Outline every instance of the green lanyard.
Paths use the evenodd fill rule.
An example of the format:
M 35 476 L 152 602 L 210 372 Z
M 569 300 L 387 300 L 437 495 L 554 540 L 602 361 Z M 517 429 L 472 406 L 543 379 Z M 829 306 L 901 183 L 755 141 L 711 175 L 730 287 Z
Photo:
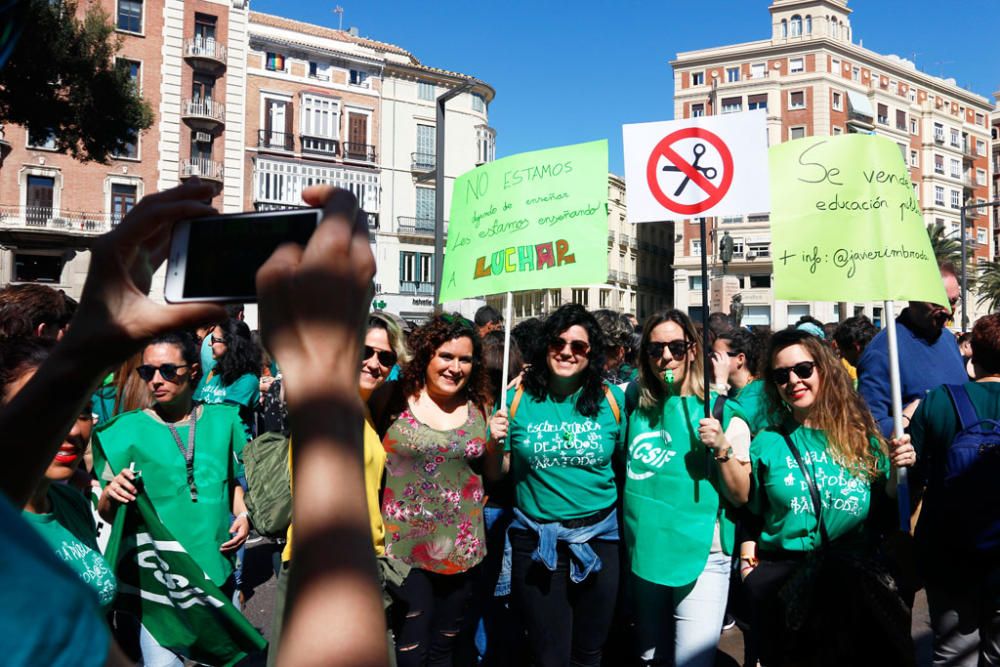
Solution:
M 173 424 L 167 422 L 167 426 L 171 433 L 179 450 L 183 456 L 185 461 L 187 476 L 187 482 L 189 487 L 191 499 L 194 503 L 198 501 L 198 496 L 194 476 L 194 465 L 195 437 L 197 417 L 197 405 L 191 413 L 187 448 L 185 448 L 177 430 Z

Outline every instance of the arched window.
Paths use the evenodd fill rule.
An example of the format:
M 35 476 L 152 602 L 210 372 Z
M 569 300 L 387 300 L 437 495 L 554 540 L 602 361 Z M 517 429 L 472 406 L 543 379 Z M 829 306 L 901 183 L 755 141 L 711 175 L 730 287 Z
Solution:
M 812 34 L 812 18 L 810 14 L 805 17 L 805 34 L 810 35 Z
M 790 37 L 796 37 L 801 36 L 802 32 L 802 19 L 800 15 L 793 15 L 790 20 Z
M 836 18 L 830 18 L 830 35 L 834 38 L 838 38 L 838 23 Z
M 788 38 L 788 24 L 786 19 L 782 19 L 781 24 L 781 34 L 782 38 Z

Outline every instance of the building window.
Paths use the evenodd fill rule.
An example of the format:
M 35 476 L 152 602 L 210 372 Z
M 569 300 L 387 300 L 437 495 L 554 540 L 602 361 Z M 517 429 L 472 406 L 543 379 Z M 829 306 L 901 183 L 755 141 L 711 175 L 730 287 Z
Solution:
M 603 289 L 599 293 L 599 308 L 611 308 L 611 290 Z
M 112 151 L 112 155 L 116 158 L 133 159 L 138 159 L 138 132 L 134 130 L 129 132 L 129 139 L 119 148 Z
M 935 200 L 935 204 L 940 206 L 944 206 L 945 204 L 944 188 L 941 186 L 935 186 L 934 189 Z
M 750 259 L 770 257 L 770 244 L 767 242 L 753 242 L 747 244 L 746 251 Z
M 950 174 L 952 178 L 961 178 L 961 164 L 960 160 L 954 158 L 950 160 Z
M 209 53 L 215 53 L 216 30 L 217 16 L 195 13 L 195 44 L 202 49 Z
M 369 73 L 362 70 L 350 69 L 349 84 L 356 86 L 366 88 L 370 87 Z
M 730 67 L 726 69 L 727 82 L 738 82 L 740 79 L 740 67 Z
M 861 81 L 861 71 L 859 66 L 853 66 L 851 72 L 852 76 L 852 80 L 857 81 Z
M 755 274 L 749 274 L 749 286 L 751 289 L 766 288 L 771 288 L 771 274 L 765 274 L 759 275 Z
M 309 61 L 309 77 L 322 81 L 329 81 L 331 77 L 331 66 L 327 63 L 321 63 L 314 61 Z
M 486 126 L 477 126 L 477 132 L 478 164 L 492 162 L 495 158 L 495 134 L 493 130 Z
M 433 83 L 422 81 L 418 81 L 418 96 L 419 100 L 432 101 L 436 100 L 435 91 L 435 86 Z
M 944 160 L 943 156 L 935 154 L 934 157 L 934 172 L 940 175 L 944 175 Z
M 742 97 L 735 97 L 733 98 L 724 98 L 722 101 L 722 112 L 723 114 L 739 112 L 742 111 Z
M 802 32 L 802 19 L 800 15 L 793 15 L 790 20 L 790 33 L 789 33 L 791 37 L 797 37 L 801 36 Z
M 472 93 L 472 110 L 481 113 L 485 111 L 485 100 L 481 95 L 477 93 Z
M 433 255 L 429 253 L 410 252 L 402 251 L 400 255 L 400 292 L 406 294 L 433 294 L 434 286 Z
M 980 139 L 976 139 L 976 154 L 979 156 L 984 156 L 987 154 L 986 147 L 986 142 Z
M 977 228 L 976 237 L 976 242 L 981 245 L 985 245 L 987 242 L 987 229 L 979 227 L 981 228 Z
M 691 256 L 696 257 L 700 257 L 702 253 L 701 239 L 690 239 L 690 250 Z
M 951 208 L 957 210 L 961 208 L 960 192 L 957 190 L 950 190 L 950 204 Z
M 748 96 L 748 110 L 762 109 L 767 110 L 767 94 L 758 94 Z
M 789 129 L 789 139 L 791 140 L 803 138 L 806 136 L 804 127 L 793 127 Z
M 702 277 L 699 273 L 698 275 L 693 275 L 688 277 L 689 287 L 690 290 L 701 290 L 703 285 Z
M 950 128 L 950 140 L 951 146 L 956 147 L 961 147 L 961 141 L 960 134 L 959 130 L 954 128 Z
M 27 136 L 27 143 L 28 147 L 37 149 L 56 150 L 56 143 L 55 134 L 51 131 L 36 132 L 29 130 Z
M 273 52 L 266 52 L 265 68 L 270 71 L 275 71 L 284 72 L 286 68 L 286 60 L 284 54 Z
M 561 305 L 561 300 L 562 294 L 561 290 L 550 290 L 549 295 L 550 307 L 554 309 Z
M 907 125 L 906 118 L 907 120 L 906 112 L 902 110 L 896 110 L 896 128 L 903 131 L 907 131 Z
M 29 174 L 27 180 L 25 220 L 28 226 L 45 226 L 52 219 L 55 182 L 54 177 L 33 175 Z
M 919 166 L 919 154 L 917 150 L 912 150 L 911 148 L 910 153 L 910 158 L 909 162 L 911 167 L 918 168 Z
M 918 135 L 918 124 L 917 119 L 911 116 L 910 121 L 910 133 L 914 135 Z
M 767 75 L 766 63 L 756 63 L 751 65 L 751 79 L 758 79 L 765 78 Z
M 307 94 L 302 96 L 302 123 L 301 132 L 302 136 L 327 139 L 337 139 L 339 135 L 339 109 L 338 102 L 334 99 L 316 95 Z
M 975 124 L 979 126 L 985 126 L 985 117 L 983 113 L 977 112 L 975 115 Z
M 572 289 L 572 302 L 584 306 L 588 306 L 589 290 L 587 289 Z
M 418 160 L 426 160 L 426 166 L 435 167 L 436 143 L 436 127 L 431 125 L 417 125 L 416 147 Z
M 804 59 L 800 57 L 798 58 L 789 58 L 789 74 L 804 72 Z
M 977 167 L 976 172 L 976 184 L 979 186 L 983 186 L 987 185 L 987 175 L 986 170 Z
M 691 75 L 691 86 L 699 86 L 704 85 L 705 80 L 704 77 L 704 72 L 693 72 Z
M 789 92 L 789 109 L 804 109 L 806 106 L 804 91 Z
M 944 143 L 944 129 L 942 124 L 935 122 L 933 128 L 934 126 L 934 140 L 939 143 Z
M 64 263 L 62 253 L 50 255 L 20 252 L 14 252 L 14 261 L 13 282 L 53 283 L 60 284 Z
M 416 197 L 415 216 L 417 220 L 417 226 L 420 228 L 433 229 L 434 224 L 435 206 L 435 189 L 428 187 L 417 187 L 415 190 Z
M 788 38 L 788 23 L 786 19 L 782 19 L 781 24 L 781 34 L 782 38 Z
M 842 128 L 838 126 L 834 126 L 832 129 L 832 134 L 835 136 L 843 134 L 843 130 Z
M 843 110 L 843 103 L 842 94 L 839 92 L 832 92 L 832 109 L 839 111 Z
M 691 117 L 701 117 L 705 115 L 705 109 L 704 104 L 692 104 L 691 107 Z
M 879 103 L 877 106 L 877 120 L 879 124 L 888 125 L 889 123 L 888 113 L 888 109 L 887 105 Z
M 810 14 L 805 17 L 805 34 L 809 35 L 812 34 L 812 18 Z
M 117 21 L 116 26 L 118 30 L 136 33 L 142 33 L 143 15 L 143 0 L 118 0 L 118 4 Z
M 141 63 L 137 61 L 120 58 L 116 60 L 116 65 L 127 72 L 131 82 L 136 91 L 141 91 Z
M 137 200 L 137 185 L 113 183 L 111 193 L 111 225 L 118 225 L 122 220 L 132 209 L 135 205 Z

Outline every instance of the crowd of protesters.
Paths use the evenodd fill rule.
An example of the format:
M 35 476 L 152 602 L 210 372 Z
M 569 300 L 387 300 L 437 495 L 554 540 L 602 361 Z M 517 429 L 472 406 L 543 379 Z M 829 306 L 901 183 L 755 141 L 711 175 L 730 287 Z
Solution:
M 276 537 L 281 549 L 269 665 L 672 665 L 713 666 L 720 634 L 732 618 L 745 633 L 745 665 L 916 665 L 910 626 L 913 594 L 925 587 L 934 635 L 934 665 L 1000 665 L 1000 315 L 985 316 L 960 343 L 947 329 L 959 291 L 952 266 L 940 267 L 949 304 L 911 303 L 897 319 L 905 436 L 894 438 L 887 334 L 862 315 L 830 325 L 806 317 L 783 331 L 743 326 L 718 312 L 703 326 L 678 309 L 635 317 L 571 304 L 513 326 L 487 306 L 471 320 L 445 313 L 416 326 L 386 312 L 367 312 L 368 285 L 375 267 L 353 196 L 328 187 L 307 190 L 307 203 L 326 207 L 326 218 L 307 248 L 283 247 L 258 272 L 261 332 L 251 332 L 238 307 L 157 305 L 144 296 L 170 221 L 211 212 L 198 181 L 144 199 L 120 226 L 97 242 L 81 303 L 43 285 L 14 285 L 0 291 L 0 418 L 7 463 L 0 475 L 8 559 L 0 560 L 6 664 L 184 665 L 185 647 L 163 646 L 142 622 L 114 610 L 119 584 L 99 545 L 98 530 L 144 492 L 164 525 L 212 583 L 238 606 L 244 601 L 241 551 L 257 531 Z M 274 441 L 286 476 L 255 477 L 251 463 Z M 900 469 L 909 470 L 909 515 L 900 518 L 897 499 Z M 291 512 L 276 520 L 275 489 L 287 496 Z

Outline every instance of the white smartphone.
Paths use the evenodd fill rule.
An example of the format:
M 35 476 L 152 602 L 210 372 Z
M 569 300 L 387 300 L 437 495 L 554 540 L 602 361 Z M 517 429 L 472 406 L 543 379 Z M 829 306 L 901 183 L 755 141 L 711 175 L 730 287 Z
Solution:
M 322 210 L 317 208 L 219 215 L 180 221 L 173 227 L 165 287 L 165 299 L 171 303 L 196 302 L 256 302 L 255 276 L 258 269 L 281 244 L 292 242 L 305 246 L 321 220 Z

